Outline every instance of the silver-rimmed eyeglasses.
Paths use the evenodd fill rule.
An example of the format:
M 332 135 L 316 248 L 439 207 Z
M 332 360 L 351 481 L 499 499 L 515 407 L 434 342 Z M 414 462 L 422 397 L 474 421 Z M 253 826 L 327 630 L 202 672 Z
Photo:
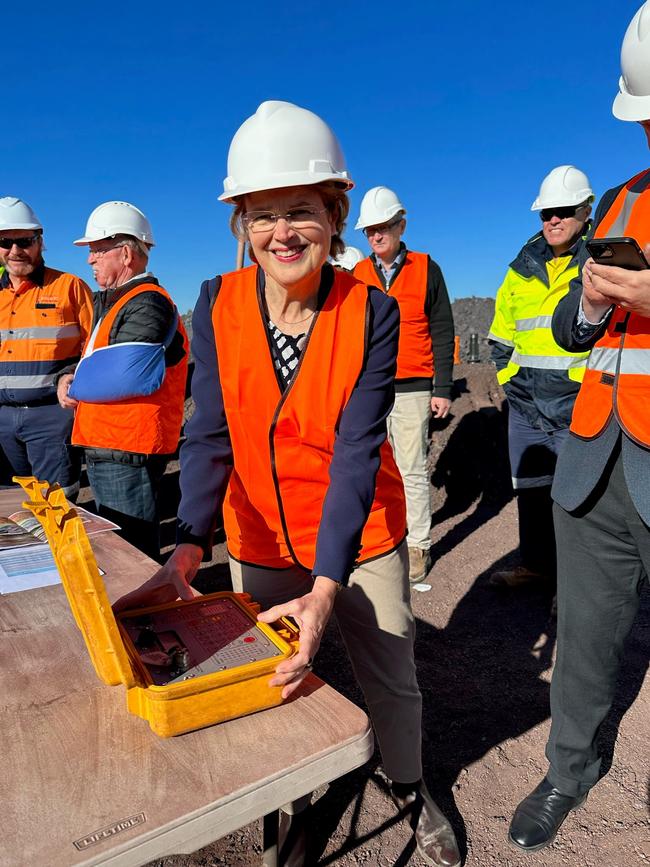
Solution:
M 286 213 L 279 213 L 268 211 L 247 211 L 242 216 L 242 222 L 245 228 L 253 232 L 265 232 L 273 230 L 280 219 L 284 219 L 291 227 L 298 230 L 312 227 L 318 224 L 317 216 L 327 212 L 327 208 L 320 208 L 302 207 L 293 209 Z

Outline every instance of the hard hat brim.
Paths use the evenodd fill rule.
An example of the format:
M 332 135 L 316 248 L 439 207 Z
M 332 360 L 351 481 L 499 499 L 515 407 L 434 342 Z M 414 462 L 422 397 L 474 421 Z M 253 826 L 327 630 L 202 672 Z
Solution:
M 264 181 L 259 184 L 240 185 L 230 190 L 225 190 L 217 199 L 226 203 L 236 203 L 237 199 L 245 195 L 257 192 L 301 186 L 312 186 L 323 183 L 334 183 L 340 185 L 343 190 L 347 192 L 354 187 L 354 182 L 349 178 L 344 177 L 340 174 L 327 174 L 317 177 L 308 172 L 301 172 L 279 175 L 275 182 Z
M 639 122 L 650 120 L 650 96 L 635 96 L 631 94 L 623 92 L 619 92 L 615 98 L 612 107 L 612 113 L 618 120 L 633 122 Z

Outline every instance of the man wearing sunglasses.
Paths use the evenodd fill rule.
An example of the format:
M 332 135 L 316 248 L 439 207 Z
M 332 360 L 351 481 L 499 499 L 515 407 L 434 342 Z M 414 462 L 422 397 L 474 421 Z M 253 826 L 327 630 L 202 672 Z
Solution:
M 0 201 L 0 263 L 4 270 L 0 277 L 0 444 L 15 475 L 34 475 L 51 483 L 59 482 L 68 497 L 74 499 L 79 489 L 80 461 L 69 445 L 74 413 L 59 406 L 54 379 L 60 371 L 78 359 L 89 332 L 92 313 L 92 299 L 88 286 L 76 276 L 46 267 L 43 258 L 43 228 L 36 215 L 26 203 L 15 197 L 2 197 Z
M 354 274 L 369 285 L 377 286 L 396 298 L 400 309 L 400 330 L 395 387 L 395 403 L 388 419 L 388 434 L 404 484 L 407 509 L 409 563 L 409 576 L 412 584 L 422 581 L 430 569 L 431 525 L 430 485 L 427 470 L 428 429 L 430 416 L 442 419 L 448 415 L 451 403 L 454 344 L 454 324 L 447 289 L 440 267 L 427 254 L 410 251 L 401 240 L 406 227 L 405 209 L 395 192 L 385 187 L 374 187 L 366 193 L 361 204 L 360 216 L 355 228 L 363 230 L 373 253 L 354 267 Z
M 534 582 L 554 587 L 556 569 L 551 490 L 559 450 L 567 438 L 573 407 L 585 370 L 588 352 L 568 352 L 557 344 L 551 332 L 551 319 L 556 306 L 569 290 L 570 281 L 577 276 L 579 258 L 588 229 L 593 195 L 587 176 L 573 165 L 555 167 L 545 178 L 531 209 L 541 217 L 541 230 L 526 243 L 510 266 L 496 297 L 494 318 L 488 336 L 499 382 L 503 387 L 509 404 L 508 441 L 512 480 L 518 505 L 520 563 L 513 568 L 495 572 L 489 577 L 492 586 L 515 587 Z

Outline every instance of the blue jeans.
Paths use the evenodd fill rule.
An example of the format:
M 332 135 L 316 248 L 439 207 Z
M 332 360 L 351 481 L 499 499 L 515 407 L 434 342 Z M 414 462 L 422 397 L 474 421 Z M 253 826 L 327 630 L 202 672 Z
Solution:
M 161 480 L 168 460 L 167 456 L 142 456 L 141 462 L 132 464 L 98 458 L 87 452 L 86 461 L 88 478 L 92 489 L 98 513 L 121 526 L 120 536 L 152 559 L 159 560 L 160 556 L 159 521 L 158 500 Z M 136 459 L 141 456 L 132 456 Z
M 15 475 L 26 476 L 34 475 L 40 480 L 60 484 L 69 498 L 75 497 L 78 492 L 81 467 L 81 453 L 69 445 L 73 421 L 73 412 L 60 407 L 58 403 L 29 406 L 0 405 L 0 444 Z

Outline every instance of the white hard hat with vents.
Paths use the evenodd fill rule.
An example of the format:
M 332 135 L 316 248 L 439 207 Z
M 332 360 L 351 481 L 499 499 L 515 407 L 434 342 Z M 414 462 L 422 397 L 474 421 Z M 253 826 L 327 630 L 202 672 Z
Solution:
M 615 117 L 627 121 L 641 121 L 650 120 L 650 0 L 638 9 L 627 29 L 621 48 L 621 68 L 622 74 L 619 80 L 619 92 L 615 98 L 612 110 Z
M 118 201 L 111 201 L 102 204 L 95 208 L 88 219 L 84 237 L 74 241 L 74 245 L 81 246 L 117 235 L 125 235 L 133 237 L 150 247 L 155 245 L 151 226 L 149 221 L 142 211 L 130 203 Z
M 359 218 L 354 229 L 364 229 L 370 226 L 379 225 L 389 222 L 398 214 L 405 214 L 406 210 L 395 192 L 384 186 L 379 186 L 369 190 L 364 196 L 361 205 Z
M 227 167 L 228 174 L 223 183 L 224 191 L 218 199 L 231 203 L 238 197 L 253 192 L 336 181 L 346 190 L 352 188 L 353 182 L 349 176 L 341 147 L 331 128 L 320 117 L 308 110 L 285 101 L 265 101 L 237 130 L 229 148 Z
M 344 270 L 352 271 L 357 264 L 365 258 L 365 254 L 358 248 L 353 246 L 346 246 L 343 252 L 338 255 L 332 260 L 334 265 L 346 269 Z
M 30 206 L 18 198 L 8 196 L 0 198 L 0 230 L 42 230 L 42 226 L 38 218 Z
M 593 199 L 593 192 L 586 174 L 572 165 L 563 165 L 553 169 L 543 180 L 537 197 L 531 207 L 532 212 L 554 207 L 577 206 Z

